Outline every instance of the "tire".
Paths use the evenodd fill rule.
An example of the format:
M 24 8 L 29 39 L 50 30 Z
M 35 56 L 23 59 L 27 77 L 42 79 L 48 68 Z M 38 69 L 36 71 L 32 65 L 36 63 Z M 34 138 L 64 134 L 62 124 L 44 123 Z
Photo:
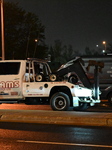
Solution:
M 70 100 L 68 95 L 62 92 L 57 92 L 59 93 L 56 93 L 52 96 L 50 100 L 50 104 L 52 109 L 58 111 L 65 111 L 69 109 L 70 105 Z
M 37 74 L 35 79 L 36 79 L 37 82 L 42 82 L 43 80 L 43 75 L 41 74 Z
M 112 106 L 112 94 L 111 92 L 108 96 L 108 101 L 110 106 Z
M 57 78 L 55 74 L 51 74 L 49 77 L 50 81 L 54 82 L 54 80 L 55 82 Z
M 80 103 L 78 107 L 74 107 L 73 110 L 76 111 L 83 111 L 89 108 L 89 107 L 88 103 L 86 103 L 80 102 Z
M 78 81 L 78 79 L 76 75 L 72 75 L 68 78 L 68 82 L 73 83 L 71 84 L 76 84 Z

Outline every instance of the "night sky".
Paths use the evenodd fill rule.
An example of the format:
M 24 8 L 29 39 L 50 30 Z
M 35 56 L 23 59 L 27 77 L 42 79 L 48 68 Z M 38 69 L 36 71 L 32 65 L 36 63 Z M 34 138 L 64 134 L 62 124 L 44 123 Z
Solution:
M 37 14 L 43 25 L 46 27 L 45 32 L 46 42 L 49 46 L 54 44 L 54 41 L 58 39 L 62 41 L 63 45 L 67 45 L 71 44 L 74 50 L 78 50 L 82 51 L 86 48 L 84 47 L 88 47 L 91 49 L 96 49 L 96 45 L 99 45 L 99 47 L 103 47 L 102 42 L 104 39 L 107 43 L 112 43 L 112 0 L 5 0 L 3 1 L 18 2 L 20 6 L 27 11 L 33 12 L 33 13 Z

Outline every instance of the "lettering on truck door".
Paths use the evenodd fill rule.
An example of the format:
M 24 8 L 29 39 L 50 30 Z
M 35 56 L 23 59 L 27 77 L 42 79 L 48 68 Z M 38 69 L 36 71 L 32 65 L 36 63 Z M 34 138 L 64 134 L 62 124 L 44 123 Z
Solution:
M 0 62 L 0 99 L 8 99 L 8 98 L 12 99 L 17 98 L 21 98 L 22 94 L 21 93 L 21 78 L 22 78 L 20 74 L 20 67 L 21 63 L 19 62 L 7 62 L 3 61 L 5 62 Z

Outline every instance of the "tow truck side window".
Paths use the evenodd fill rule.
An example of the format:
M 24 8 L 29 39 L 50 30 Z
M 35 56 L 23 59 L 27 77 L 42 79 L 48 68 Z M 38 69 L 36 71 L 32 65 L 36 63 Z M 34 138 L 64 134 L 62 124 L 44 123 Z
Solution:
M 19 74 L 20 66 L 20 62 L 1 62 L 0 65 L 0 75 L 15 75 Z

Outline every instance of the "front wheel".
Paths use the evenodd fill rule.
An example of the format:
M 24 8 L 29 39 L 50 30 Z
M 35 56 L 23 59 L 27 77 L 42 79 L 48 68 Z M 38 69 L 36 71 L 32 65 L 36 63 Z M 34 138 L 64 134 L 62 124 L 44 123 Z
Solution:
M 50 102 L 51 108 L 54 110 L 61 111 L 65 111 L 69 109 L 70 105 L 70 100 L 68 95 L 62 92 L 57 92 L 59 93 L 56 93 L 51 97 Z
M 80 102 L 79 101 L 79 106 L 78 107 L 74 107 L 73 110 L 78 111 L 83 111 L 89 108 L 89 107 L 88 103 Z

